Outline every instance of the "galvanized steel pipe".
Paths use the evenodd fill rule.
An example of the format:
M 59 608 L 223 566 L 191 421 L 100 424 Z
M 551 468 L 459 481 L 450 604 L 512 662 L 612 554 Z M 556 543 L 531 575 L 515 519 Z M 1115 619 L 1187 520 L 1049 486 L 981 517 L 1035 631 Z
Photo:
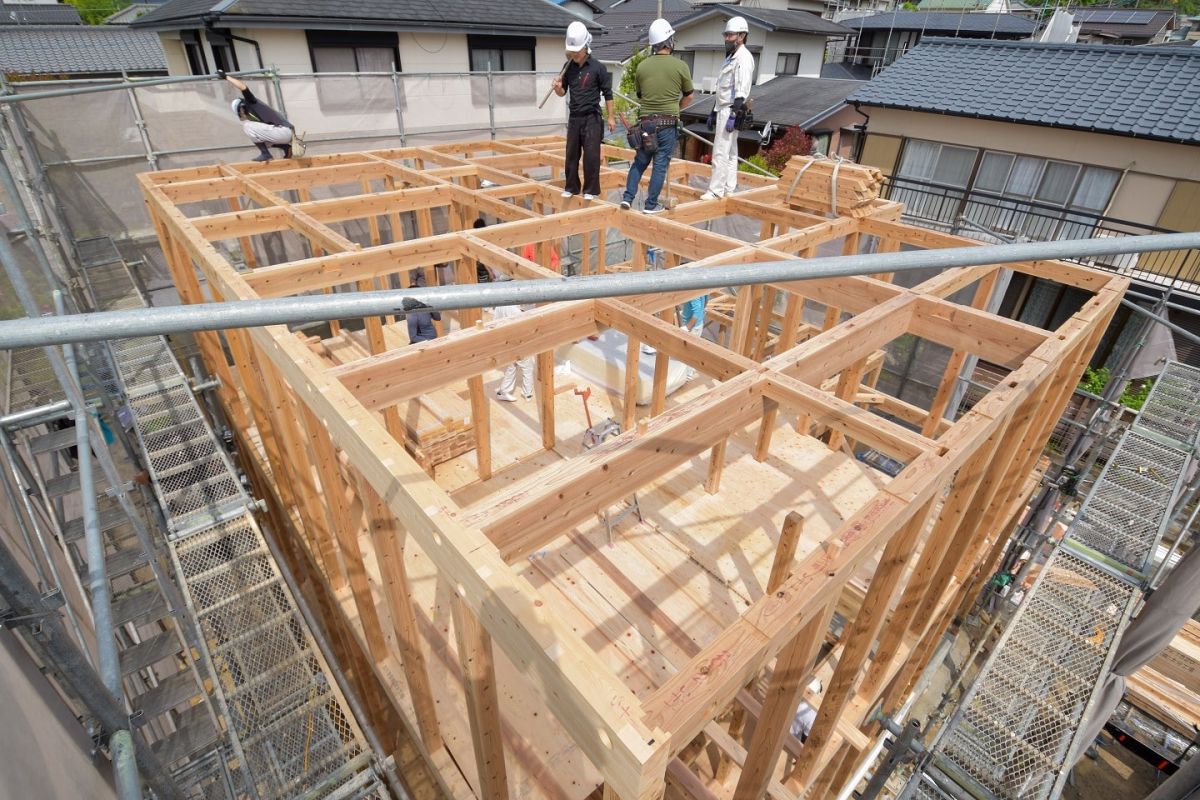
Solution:
M 394 314 L 421 308 L 438 311 L 517 304 L 558 302 L 817 279 L 1046 260 L 1174 250 L 1200 249 L 1200 232 L 1020 243 L 802 259 L 791 259 L 730 266 L 712 266 L 553 279 L 518 280 L 478 285 L 474 284 L 200 304 L 83 314 L 64 317 L 32 318 L 0 322 L 0 349 L 223 329 L 312 322 Z

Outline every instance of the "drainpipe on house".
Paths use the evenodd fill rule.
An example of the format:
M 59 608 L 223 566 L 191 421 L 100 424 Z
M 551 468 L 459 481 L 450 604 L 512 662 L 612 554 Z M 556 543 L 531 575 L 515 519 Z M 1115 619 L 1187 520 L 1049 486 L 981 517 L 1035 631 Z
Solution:
M 864 118 L 864 122 L 854 126 L 859 134 L 856 140 L 854 149 L 850 159 L 856 163 L 861 163 L 861 156 L 865 143 L 865 138 L 870 119 L 868 114 L 862 111 L 860 102 L 855 102 L 851 104 L 856 112 Z

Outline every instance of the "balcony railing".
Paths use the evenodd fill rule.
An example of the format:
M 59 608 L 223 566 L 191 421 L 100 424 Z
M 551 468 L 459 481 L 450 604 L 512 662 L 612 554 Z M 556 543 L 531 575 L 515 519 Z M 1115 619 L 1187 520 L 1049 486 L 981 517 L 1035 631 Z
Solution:
M 905 204 L 904 220 L 914 224 L 985 241 L 1052 241 L 1066 239 L 1133 236 L 1177 231 L 1033 201 L 1022 200 L 931 182 L 892 176 L 885 183 L 884 196 Z M 1075 259 L 1076 263 L 1129 276 L 1143 282 L 1172 287 L 1194 294 L 1200 294 L 1200 250 L 1118 255 Z

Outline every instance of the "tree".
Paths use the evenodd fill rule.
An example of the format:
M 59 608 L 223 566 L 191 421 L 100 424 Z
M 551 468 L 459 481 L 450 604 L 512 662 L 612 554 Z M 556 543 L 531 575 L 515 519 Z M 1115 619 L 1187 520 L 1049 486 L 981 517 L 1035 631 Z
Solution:
M 635 77 L 638 66 L 649 54 L 648 48 L 640 47 L 633 50 L 631 57 L 625 66 L 618 89 L 621 94 L 627 97 L 636 99 L 636 86 Z M 634 109 L 636 105 L 628 102 L 619 96 L 616 100 L 617 110 L 623 114 Z
M 66 0 L 66 2 L 76 8 L 85 24 L 94 25 L 100 24 L 111 15 L 131 4 L 130 0 Z
M 812 140 L 804 131 L 797 126 L 791 126 L 783 136 L 775 138 L 763 154 L 767 168 L 776 175 L 781 174 L 789 159 L 796 155 L 809 155 L 812 151 Z

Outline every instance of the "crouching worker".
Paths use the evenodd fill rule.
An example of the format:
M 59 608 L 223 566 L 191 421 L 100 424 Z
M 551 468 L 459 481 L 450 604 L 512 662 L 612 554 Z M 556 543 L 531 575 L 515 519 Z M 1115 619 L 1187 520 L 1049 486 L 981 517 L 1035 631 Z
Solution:
M 244 82 L 235 77 L 227 75 L 223 70 L 218 70 L 218 76 L 225 79 L 241 93 L 242 97 L 232 102 L 232 109 L 242 124 L 243 130 L 259 150 L 259 155 L 252 160 L 262 162 L 273 160 L 269 147 L 274 147 L 280 150 L 284 158 L 292 158 L 292 144 L 295 134 L 293 125 L 285 118 L 271 107 L 257 99 Z

